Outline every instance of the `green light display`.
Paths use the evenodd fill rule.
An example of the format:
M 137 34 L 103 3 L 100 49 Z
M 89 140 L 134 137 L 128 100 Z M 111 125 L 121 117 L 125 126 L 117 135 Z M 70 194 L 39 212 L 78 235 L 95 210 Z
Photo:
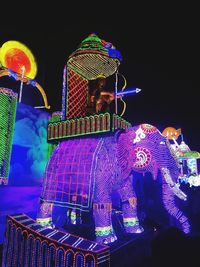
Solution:
M 4 185 L 8 184 L 8 180 L 9 170 L 10 160 L 12 145 L 12 139 L 13 135 L 14 127 L 16 112 L 17 94 L 12 91 L 12 90 L 5 88 L 0 87 L 0 141 L 0 184 Z
M 60 122 L 62 117 L 62 112 L 58 111 L 54 112 L 53 112 L 51 117 L 49 119 L 49 123 L 51 123 Z M 49 142 L 48 147 L 48 160 L 50 157 L 52 152 L 55 148 L 57 146 L 58 142 L 55 142 L 55 144 L 50 144 Z
M 72 137 L 103 133 L 108 132 L 113 132 L 118 129 L 126 129 L 132 126 L 131 125 L 131 124 L 119 116 L 113 113 L 111 118 L 110 113 L 103 113 L 101 114 L 97 114 L 80 118 L 67 120 L 66 121 L 50 122 L 48 125 L 48 141 L 57 141 L 60 139 L 66 139 Z

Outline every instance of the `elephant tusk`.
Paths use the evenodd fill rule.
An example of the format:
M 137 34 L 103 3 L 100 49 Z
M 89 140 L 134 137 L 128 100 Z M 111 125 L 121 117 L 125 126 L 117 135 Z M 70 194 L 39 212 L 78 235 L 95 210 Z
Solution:
M 166 181 L 166 182 L 175 195 L 182 200 L 186 201 L 187 199 L 187 195 L 179 188 L 179 184 L 178 184 L 174 182 L 173 181 L 170 174 L 169 170 L 166 168 L 162 168 L 161 170 L 164 177 Z
M 187 200 L 187 195 L 181 190 L 180 189 L 178 184 L 176 184 L 172 187 L 171 187 L 174 194 L 180 198 L 181 199 L 185 201 Z

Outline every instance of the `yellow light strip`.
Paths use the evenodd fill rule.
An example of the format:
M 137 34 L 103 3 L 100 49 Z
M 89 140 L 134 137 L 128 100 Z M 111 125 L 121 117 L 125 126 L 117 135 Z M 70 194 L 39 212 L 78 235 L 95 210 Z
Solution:
M 48 103 L 47 97 L 45 92 L 41 85 L 37 82 L 36 83 L 35 87 L 38 89 L 41 94 L 43 98 L 44 103 L 44 107 L 47 109 L 50 109 L 50 105 Z M 3 69 L 1 70 L 0 71 L 0 77 L 7 76 L 9 76 L 9 71 L 7 69 Z M 30 79 L 26 77 L 23 80 L 23 82 L 27 83 Z M 15 73 L 17 76 L 17 80 L 21 80 L 21 75 L 20 75 L 16 73 Z

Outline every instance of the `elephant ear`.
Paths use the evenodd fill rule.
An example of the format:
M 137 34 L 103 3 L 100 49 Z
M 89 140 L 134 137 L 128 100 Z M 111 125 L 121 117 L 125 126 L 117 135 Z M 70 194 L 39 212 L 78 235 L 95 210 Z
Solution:
M 133 141 L 135 137 L 135 133 L 131 128 L 125 131 L 118 132 L 116 136 L 117 137 L 116 142 L 117 140 L 117 156 L 119 167 L 121 170 L 121 174 L 123 177 L 127 177 L 130 173 L 132 169 L 133 162 L 135 161 L 135 155 L 133 147 Z

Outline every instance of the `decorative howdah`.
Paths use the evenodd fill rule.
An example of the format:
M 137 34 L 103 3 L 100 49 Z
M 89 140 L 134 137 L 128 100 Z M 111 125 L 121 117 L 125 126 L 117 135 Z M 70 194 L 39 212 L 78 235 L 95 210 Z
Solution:
M 36 221 L 24 214 L 17 214 L 19 215 L 7 216 L 6 230 L 3 251 L 3 258 L 2 267 L 23 266 L 39 267 L 66 266 L 91 267 L 97 267 L 110 266 L 110 248 L 107 246 L 71 234 L 66 232 L 62 232 L 58 230 L 46 228 L 36 223 Z
M 116 73 L 117 73 L 120 62 L 122 58 L 120 53 L 111 43 L 101 39 L 95 34 L 91 34 L 82 41 L 77 50 L 76 50 L 70 55 L 66 65 L 63 72 L 63 79 L 62 102 L 62 120 L 84 117 L 87 115 L 87 110 L 90 96 L 89 93 L 89 82 L 92 80 L 96 80 L 99 76 L 108 77 Z
M 117 129 L 126 129 L 128 128 L 132 125 L 129 123 L 121 117 L 115 114 L 112 114 L 112 118 L 109 113 L 105 113 L 103 114 L 97 114 L 90 116 L 83 117 L 75 119 L 65 120 L 67 121 L 50 122 L 48 126 L 48 141 L 50 142 L 54 142 L 58 140 L 65 139 L 72 137 L 97 134 L 102 133 L 106 133 L 113 132 Z

